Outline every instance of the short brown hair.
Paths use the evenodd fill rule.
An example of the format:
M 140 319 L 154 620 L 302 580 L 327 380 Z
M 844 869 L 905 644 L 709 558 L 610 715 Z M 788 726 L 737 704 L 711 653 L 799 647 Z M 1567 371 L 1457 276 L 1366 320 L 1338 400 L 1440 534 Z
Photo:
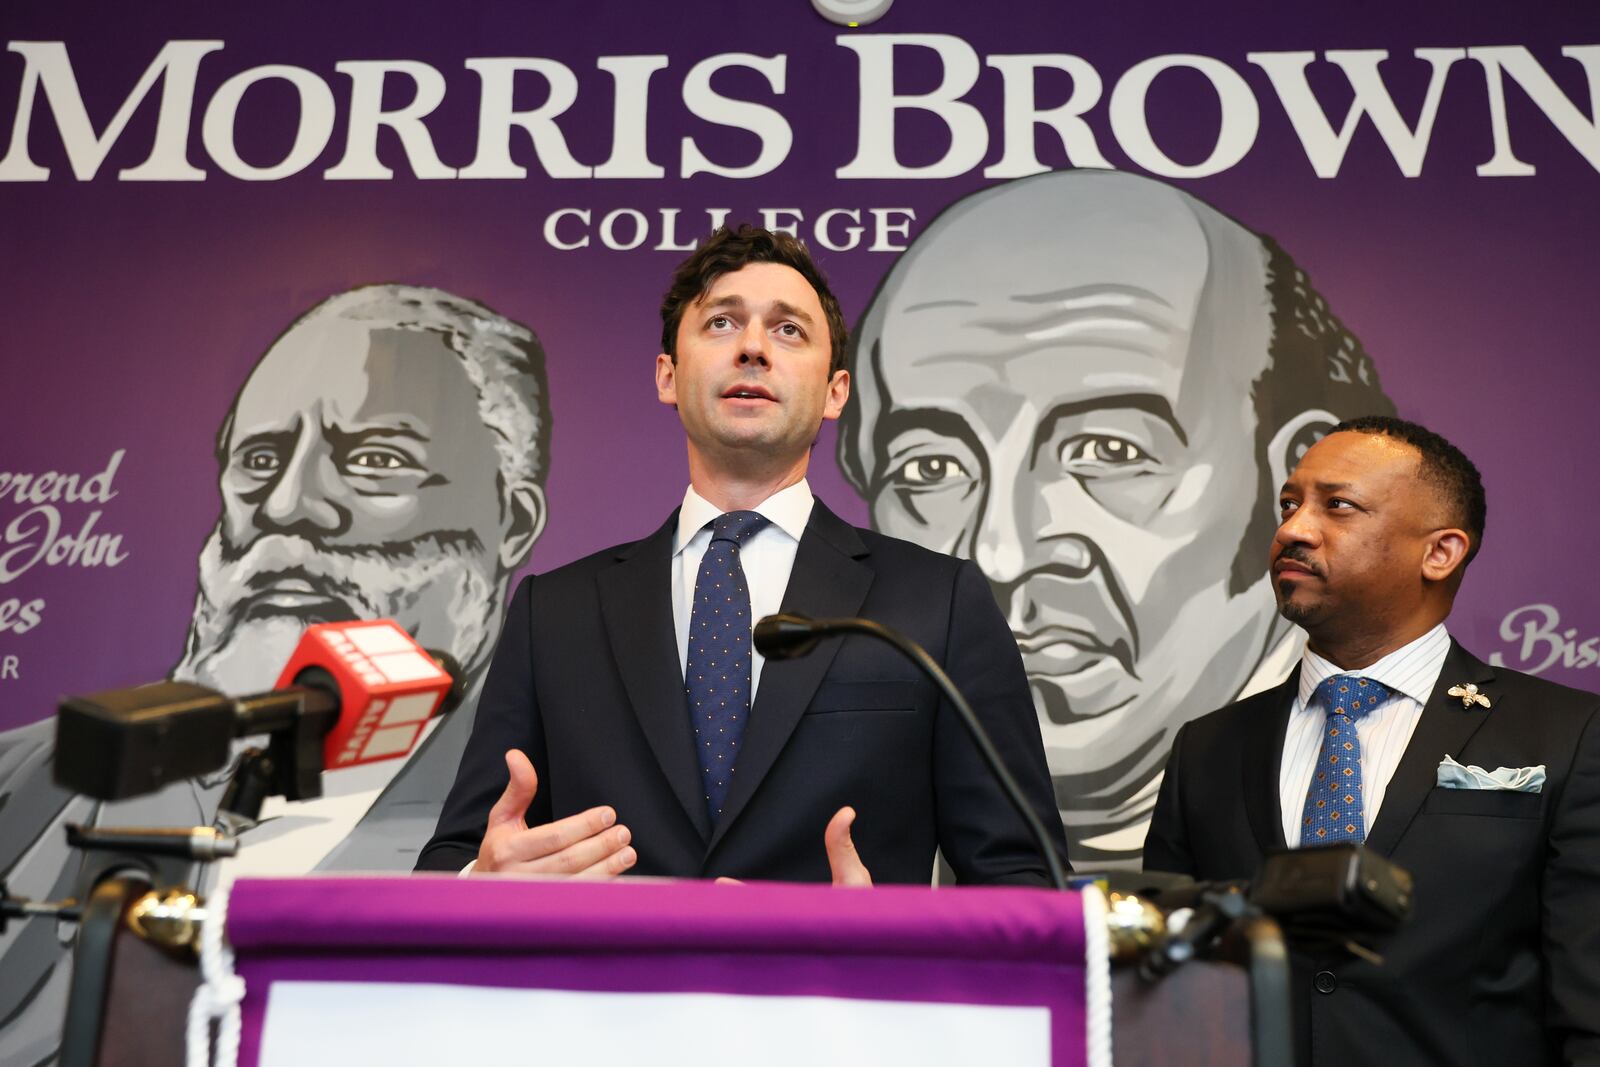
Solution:
M 845 367 L 848 332 L 839 303 L 803 242 L 788 233 L 771 231 L 745 223 L 734 229 L 720 227 L 678 267 L 661 305 L 662 329 L 662 351 L 676 360 L 676 334 L 686 307 L 703 296 L 721 275 L 735 272 L 752 263 L 775 263 L 793 268 L 812 286 L 822 306 L 830 336 L 829 378 Z

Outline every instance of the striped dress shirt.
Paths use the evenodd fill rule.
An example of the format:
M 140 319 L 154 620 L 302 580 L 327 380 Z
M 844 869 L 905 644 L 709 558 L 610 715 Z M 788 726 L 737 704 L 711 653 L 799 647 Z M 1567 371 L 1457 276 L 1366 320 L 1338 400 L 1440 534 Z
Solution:
M 1280 804 L 1285 840 L 1292 847 L 1298 847 L 1304 805 L 1320 749 L 1327 710 L 1310 702 L 1317 685 L 1330 676 L 1346 672 L 1373 679 L 1388 687 L 1394 695 L 1358 721 L 1357 733 L 1361 748 L 1364 824 L 1369 835 L 1376 820 L 1387 787 L 1403 755 L 1428 698 L 1438 680 L 1450 647 L 1450 638 L 1442 622 L 1427 633 L 1360 671 L 1345 671 L 1307 647 L 1302 654 L 1298 690 L 1286 729 L 1280 773 Z

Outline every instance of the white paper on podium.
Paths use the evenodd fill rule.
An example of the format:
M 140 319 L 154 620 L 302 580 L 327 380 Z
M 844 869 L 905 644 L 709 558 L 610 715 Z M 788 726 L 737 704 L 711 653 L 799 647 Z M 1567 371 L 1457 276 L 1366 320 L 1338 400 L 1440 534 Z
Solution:
M 901 1063 L 927 1067 L 960 1067 L 988 1063 L 1020 1067 L 1050 1067 L 1050 1013 L 1048 1008 L 848 999 L 816 996 L 757 996 L 708 993 L 623 993 L 513 989 L 436 984 L 278 981 L 271 985 L 262 1034 L 260 1067 L 348 1067 L 370 1063 L 393 1067 L 431 1067 L 480 1059 L 531 1064 L 584 1064 L 588 1067 L 703 1067 L 707 1062 L 760 1064 L 764 1067 L 874 1067 Z

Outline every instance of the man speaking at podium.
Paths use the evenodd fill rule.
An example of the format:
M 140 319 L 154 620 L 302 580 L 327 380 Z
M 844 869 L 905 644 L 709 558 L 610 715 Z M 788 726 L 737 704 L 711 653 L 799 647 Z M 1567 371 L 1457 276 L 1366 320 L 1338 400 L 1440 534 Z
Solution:
M 1217 881 L 1252 877 L 1267 850 L 1339 843 L 1363 844 L 1414 874 L 1414 915 L 1378 945 L 1382 966 L 1347 956 L 1296 952 L 1293 987 L 1301 1065 L 1600 1064 L 1600 697 L 1482 663 L 1451 639 L 1444 625 L 1463 575 L 1483 536 L 1485 502 L 1478 471 L 1454 446 L 1421 427 L 1397 419 L 1370 417 L 1339 424 L 1307 453 L 1283 486 L 1271 568 L 1281 613 L 1310 634 L 1300 666 L 1283 685 L 1187 724 L 1176 738 L 1145 847 L 1145 866 Z
M 1058 848 L 1065 850 L 1021 657 L 987 584 L 974 565 L 845 524 L 812 496 L 804 475 L 822 419 L 838 419 L 850 393 L 843 313 L 803 245 L 792 237 L 748 227 L 719 230 L 680 266 L 662 304 L 662 349 L 655 366 L 658 398 L 677 409 L 687 440 L 689 483 L 682 507 L 654 534 L 524 581 L 515 592 L 459 773 L 418 869 L 717 877 L 810 881 L 927 883 L 938 846 L 962 883 L 1045 883 L 1045 862 L 953 712 L 908 661 L 878 642 L 829 640 L 805 658 L 765 663 L 750 645 L 753 620 L 780 610 L 815 616 L 866 616 L 900 631 L 926 647 L 968 697 Z

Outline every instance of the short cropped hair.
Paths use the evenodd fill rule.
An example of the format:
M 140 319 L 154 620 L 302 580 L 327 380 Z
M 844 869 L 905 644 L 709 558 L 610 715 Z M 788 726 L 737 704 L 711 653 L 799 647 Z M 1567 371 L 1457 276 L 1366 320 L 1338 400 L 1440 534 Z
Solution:
M 662 332 L 662 351 L 676 360 L 676 336 L 685 308 L 705 295 L 718 278 L 753 263 L 775 263 L 793 268 L 807 281 L 819 297 L 830 336 L 829 378 L 845 367 L 848 332 L 839 302 L 802 241 L 787 233 L 771 231 L 745 223 L 736 228 L 720 227 L 678 267 L 661 304 Z
M 496 312 L 482 304 L 439 289 L 398 284 L 376 284 L 340 293 L 323 301 L 292 322 L 268 350 L 301 325 L 326 316 L 391 328 L 434 333 L 459 359 L 478 396 L 479 417 L 495 438 L 500 489 L 520 483 L 542 484 L 548 472 L 551 432 L 551 419 L 544 349 L 531 329 Z M 218 463 L 226 463 L 235 410 L 231 409 L 217 434 Z
M 1330 432 L 1350 432 L 1391 437 L 1406 443 L 1419 453 L 1421 478 L 1436 491 L 1450 510 L 1451 521 L 1469 534 L 1470 544 L 1462 569 L 1477 555 L 1484 535 L 1486 520 L 1486 495 L 1479 471 L 1459 448 L 1440 435 L 1416 423 L 1389 416 L 1369 416 L 1346 420 L 1334 426 Z

